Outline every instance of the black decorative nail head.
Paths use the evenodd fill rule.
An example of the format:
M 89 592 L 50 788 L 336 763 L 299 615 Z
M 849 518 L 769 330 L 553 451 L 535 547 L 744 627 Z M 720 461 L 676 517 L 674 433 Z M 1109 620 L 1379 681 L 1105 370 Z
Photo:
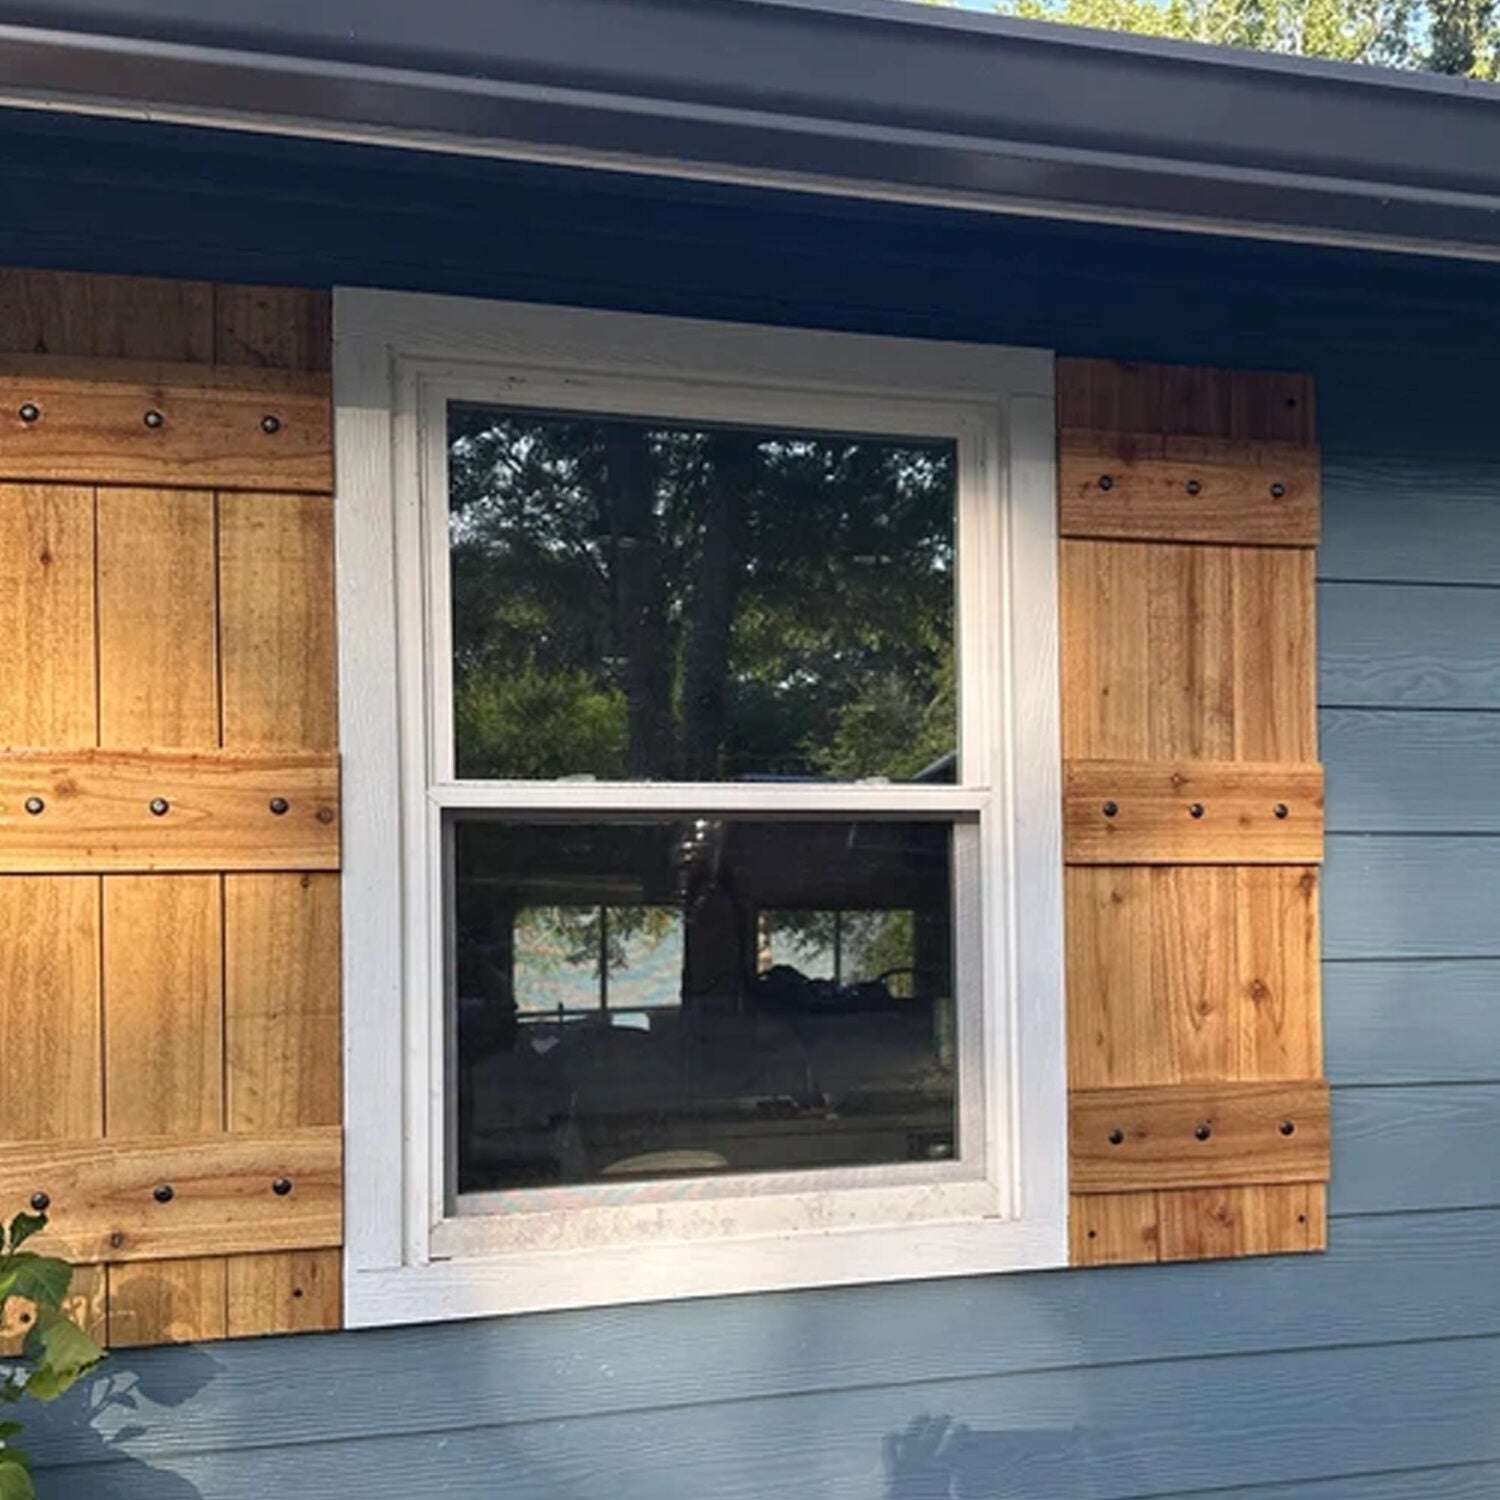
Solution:
M 272 814 L 279 816 L 284 815 L 289 809 L 289 803 L 285 798 L 277 796 L 271 799 L 269 803 L 269 809 Z
M 268 435 L 275 435 L 281 428 L 281 419 L 274 414 L 267 414 L 262 417 L 260 424 L 261 430 Z
M 39 420 L 41 413 L 39 407 L 33 402 L 25 402 L 19 407 L 18 412 L 19 419 L 24 423 L 31 424 Z
M 175 1194 L 173 1187 L 169 1184 L 162 1184 L 153 1189 L 153 1197 L 158 1204 L 167 1204 L 174 1200 Z
M 1111 1145 L 1116 1146 L 1123 1144 L 1125 1137 L 1122 1130 L 1115 1128 L 1109 1132 L 1108 1140 Z
M 1107 818 L 1114 818 L 1118 812 L 1118 805 L 1113 801 L 1107 801 L 1102 808 L 1103 815 Z
M 160 429 L 164 423 L 164 416 L 158 409 L 149 409 L 144 413 L 143 420 L 145 426 L 151 429 Z
M 1201 490 L 1201 483 L 1196 479 L 1189 479 L 1186 484 L 1186 492 L 1191 496 L 1196 496 L 1200 494 Z
M 1106 474 L 1101 476 L 1098 481 L 1098 486 L 1101 491 L 1111 491 L 1114 485 L 1114 481 L 1111 475 Z
M 170 808 L 169 802 L 165 798 L 157 797 L 150 802 L 149 809 L 154 816 L 160 817 L 166 815 Z
M 1212 1128 L 1206 1123 L 1197 1126 L 1194 1133 L 1197 1140 L 1204 1142 L 1210 1139 L 1212 1134 Z
M 1188 809 L 1191 817 L 1195 819 L 1201 819 L 1204 815 L 1205 810 L 1203 804 L 1199 803 L 1192 803 Z
M 1289 815 L 1289 809 L 1287 805 L 1283 803 L 1277 803 L 1273 809 L 1275 818 L 1285 820 Z
M 24 805 L 26 812 L 33 816 L 41 814 L 45 809 L 45 802 L 40 796 L 31 796 L 26 799 Z
M 281 1198 L 291 1194 L 293 1183 L 285 1177 L 279 1177 L 273 1181 L 272 1186 L 273 1193 Z
M 1270 485 L 1270 493 L 1272 498 L 1279 499 L 1283 498 L 1286 492 L 1284 484 L 1277 482 Z
M 1295 1133 L 1295 1125 L 1292 1120 L 1288 1119 L 1281 1122 L 1279 1128 L 1280 1134 L 1285 1137 L 1289 1137 Z
M 44 1191 L 37 1191 L 31 1197 L 29 1201 L 31 1208 L 37 1213 L 44 1213 L 50 1206 L 51 1202 L 50 1195 Z

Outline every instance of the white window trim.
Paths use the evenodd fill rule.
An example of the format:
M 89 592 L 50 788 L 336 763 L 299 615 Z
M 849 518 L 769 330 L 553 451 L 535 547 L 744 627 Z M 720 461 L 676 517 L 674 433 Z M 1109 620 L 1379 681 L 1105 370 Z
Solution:
M 1053 360 L 1046 352 L 345 289 L 335 293 L 335 420 L 341 741 L 343 746 L 346 1322 L 358 1326 L 807 1286 L 960 1275 L 1065 1265 L 1067 1216 Z M 817 405 L 817 424 L 842 410 L 890 419 L 896 430 L 936 437 L 963 428 L 979 482 L 994 498 L 988 535 L 959 539 L 960 609 L 981 590 L 1000 629 L 986 634 L 986 677 L 995 689 L 964 706 L 964 754 L 982 753 L 991 769 L 982 883 L 989 909 L 979 926 L 985 975 L 983 1082 L 990 1129 L 978 1174 L 934 1170 L 929 1190 L 901 1186 L 900 1174 L 824 1190 L 816 1229 L 796 1215 L 765 1216 L 787 1194 L 733 1181 L 697 1205 L 698 1218 L 751 1204 L 736 1233 L 703 1235 L 691 1211 L 669 1236 L 550 1247 L 497 1236 L 494 1218 L 444 1212 L 442 1005 L 421 1000 L 437 949 L 426 888 L 438 865 L 432 829 L 453 788 L 509 808 L 561 805 L 558 783 L 480 787 L 441 776 L 446 748 L 422 664 L 447 660 L 431 638 L 433 570 L 422 568 L 422 464 L 436 461 L 421 441 L 423 407 L 452 391 L 618 407 L 590 390 L 590 378 L 674 394 L 698 416 L 756 420 L 745 393 L 759 389 L 770 418 L 783 420 L 787 389 Z M 808 788 L 810 811 L 909 811 L 909 789 L 856 786 Z M 634 803 L 733 811 L 746 805 L 736 786 L 630 788 Z M 963 787 L 923 789 L 933 812 L 973 809 L 976 794 Z M 942 1203 L 918 1215 L 911 1198 L 919 1190 Z M 596 805 L 598 785 L 577 794 Z

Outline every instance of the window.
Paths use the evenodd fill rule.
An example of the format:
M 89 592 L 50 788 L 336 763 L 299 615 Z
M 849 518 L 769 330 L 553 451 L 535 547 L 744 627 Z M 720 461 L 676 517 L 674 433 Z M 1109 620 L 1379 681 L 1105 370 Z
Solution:
M 1038 353 L 344 291 L 336 299 L 341 649 L 345 759 L 349 1318 L 369 1322 L 1062 1263 L 1065 1212 L 1051 359 Z

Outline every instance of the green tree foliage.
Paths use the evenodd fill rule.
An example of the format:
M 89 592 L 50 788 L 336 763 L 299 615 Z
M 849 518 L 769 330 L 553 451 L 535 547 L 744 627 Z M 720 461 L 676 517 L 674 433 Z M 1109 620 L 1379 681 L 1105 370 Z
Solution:
M 32 1305 L 20 1361 L 0 1360 L 0 1410 L 27 1399 L 49 1402 L 58 1398 L 103 1357 L 103 1351 L 69 1318 L 62 1305 L 71 1283 L 71 1269 L 64 1261 L 20 1248 L 46 1226 L 46 1216 L 24 1213 L 14 1216 L 8 1227 L 0 1226 L 0 1316 L 12 1298 Z M 34 1500 L 28 1456 L 14 1441 L 23 1429 L 18 1421 L 0 1421 L 0 1500 Z
M 1235 46 L 1293 55 L 1406 68 L 1492 80 L 1500 76 L 1500 13 L 1495 0 L 997 0 L 995 10 L 1007 15 L 1180 40 Z M 945 5 L 953 0 L 926 0 Z

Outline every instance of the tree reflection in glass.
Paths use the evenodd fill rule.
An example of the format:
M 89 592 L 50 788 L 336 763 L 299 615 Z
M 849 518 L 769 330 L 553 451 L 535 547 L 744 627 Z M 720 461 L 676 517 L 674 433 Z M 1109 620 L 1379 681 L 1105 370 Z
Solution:
M 955 455 L 952 441 L 810 434 L 547 414 L 454 402 L 449 418 L 456 770 L 463 779 L 593 777 L 639 780 L 952 780 L 957 718 L 954 666 Z

